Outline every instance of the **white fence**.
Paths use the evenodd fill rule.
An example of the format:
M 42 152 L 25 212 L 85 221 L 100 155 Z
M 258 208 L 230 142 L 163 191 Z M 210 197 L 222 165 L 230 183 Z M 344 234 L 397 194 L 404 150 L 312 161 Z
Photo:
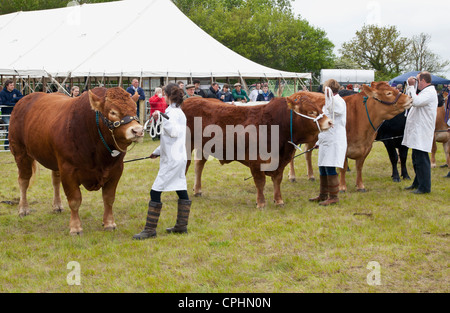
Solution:
M 8 132 L 9 120 L 10 115 L 6 115 L 0 114 L 0 152 L 9 152 L 9 149 L 4 150 L 8 145 L 8 149 L 9 147 L 9 145 L 5 144 Z

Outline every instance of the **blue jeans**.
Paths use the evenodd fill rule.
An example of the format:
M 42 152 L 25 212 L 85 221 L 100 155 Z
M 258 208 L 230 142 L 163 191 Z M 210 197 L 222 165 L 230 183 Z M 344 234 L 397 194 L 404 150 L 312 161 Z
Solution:
M 327 167 L 319 166 L 319 172 L 321 176 L 330 176 L 337 175 L 336 168 L 334 167 Z

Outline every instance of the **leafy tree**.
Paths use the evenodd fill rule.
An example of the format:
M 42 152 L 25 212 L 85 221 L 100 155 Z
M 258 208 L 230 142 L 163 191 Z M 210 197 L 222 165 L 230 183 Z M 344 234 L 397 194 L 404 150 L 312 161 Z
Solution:
M 374 25 L 366 25 L 361 30 L 356 32 L 356 36 L 351 41 L 343 43 L 342 48 L 340 51 L 343 57 L 352 60 L 364 69 L 372 69 L 376 70 L 376 79 L 379 80 L 395 76 L 401 73 L 407 65 L 409 61 L 409 49 L 411 44 L 410 40 L 404 37 L 400 37 L 400 33 L 395 26 L 381 27 Z
M 410 56 L 411 56 L 410 63 L 410 69 L 413 71 L 423 71 L 425 70 L 434 73 L 445 72 L 446 68 L 450 65 L 450 61 L 441 61 L 440 57 L 429 50 L 428 45 L 432 37 L 428 34 L 422 33 L 413 37 L 411 45 Z
M 292 12 L 290 0 L 213 0 L 174 0 L 175 4 L 194 22 L 205 31 L 224 45 L 243 56 L 266 66 L 282 70 L 298 72 L 312 72 L 318 74 L 322 68 L 327 68 L 332 65 L 334 56 L 332 52 L 334 45 L 327 39 L 324 31 L 313 27 L 307 21 L 295 16 Z

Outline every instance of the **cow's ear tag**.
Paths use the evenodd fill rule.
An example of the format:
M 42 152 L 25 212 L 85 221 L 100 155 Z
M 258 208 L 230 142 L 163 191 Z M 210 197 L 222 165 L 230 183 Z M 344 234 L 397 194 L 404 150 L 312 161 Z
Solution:
M 111 155 L 113 157 L 117 157 L 120 153 L 120 152 L 116 150 L 112 150 Z

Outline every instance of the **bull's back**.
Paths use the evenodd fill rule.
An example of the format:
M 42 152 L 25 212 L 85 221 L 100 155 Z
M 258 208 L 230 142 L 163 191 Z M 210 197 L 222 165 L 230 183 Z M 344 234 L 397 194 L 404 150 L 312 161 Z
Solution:
M 237 106 L 224 103 L 219 100 L 191 98 L 185 100 L 183 104 L 182 109 L 185 114 L 187 119 L 188 127 L 194 127 L 194 117 L 202 117 L 202 126 L 213 125 L 223 126 L 230 125 L 257 125 L 261 122 L 261 118 L 265 105 L 249 106 Z
M 25 97 L 17 103 L 11 116 L 10 125 L 10 138 L 13 154 L 26 154 L 45 166 L 53 170 L 57 170 L 57 164 L 56 155 L 57 151 L 56 146 L 57 138 L 66 135 L 64 129 L 68 125 L 67 121 L 70 116 L 72 98 L 59 94 L 34 93 Z

